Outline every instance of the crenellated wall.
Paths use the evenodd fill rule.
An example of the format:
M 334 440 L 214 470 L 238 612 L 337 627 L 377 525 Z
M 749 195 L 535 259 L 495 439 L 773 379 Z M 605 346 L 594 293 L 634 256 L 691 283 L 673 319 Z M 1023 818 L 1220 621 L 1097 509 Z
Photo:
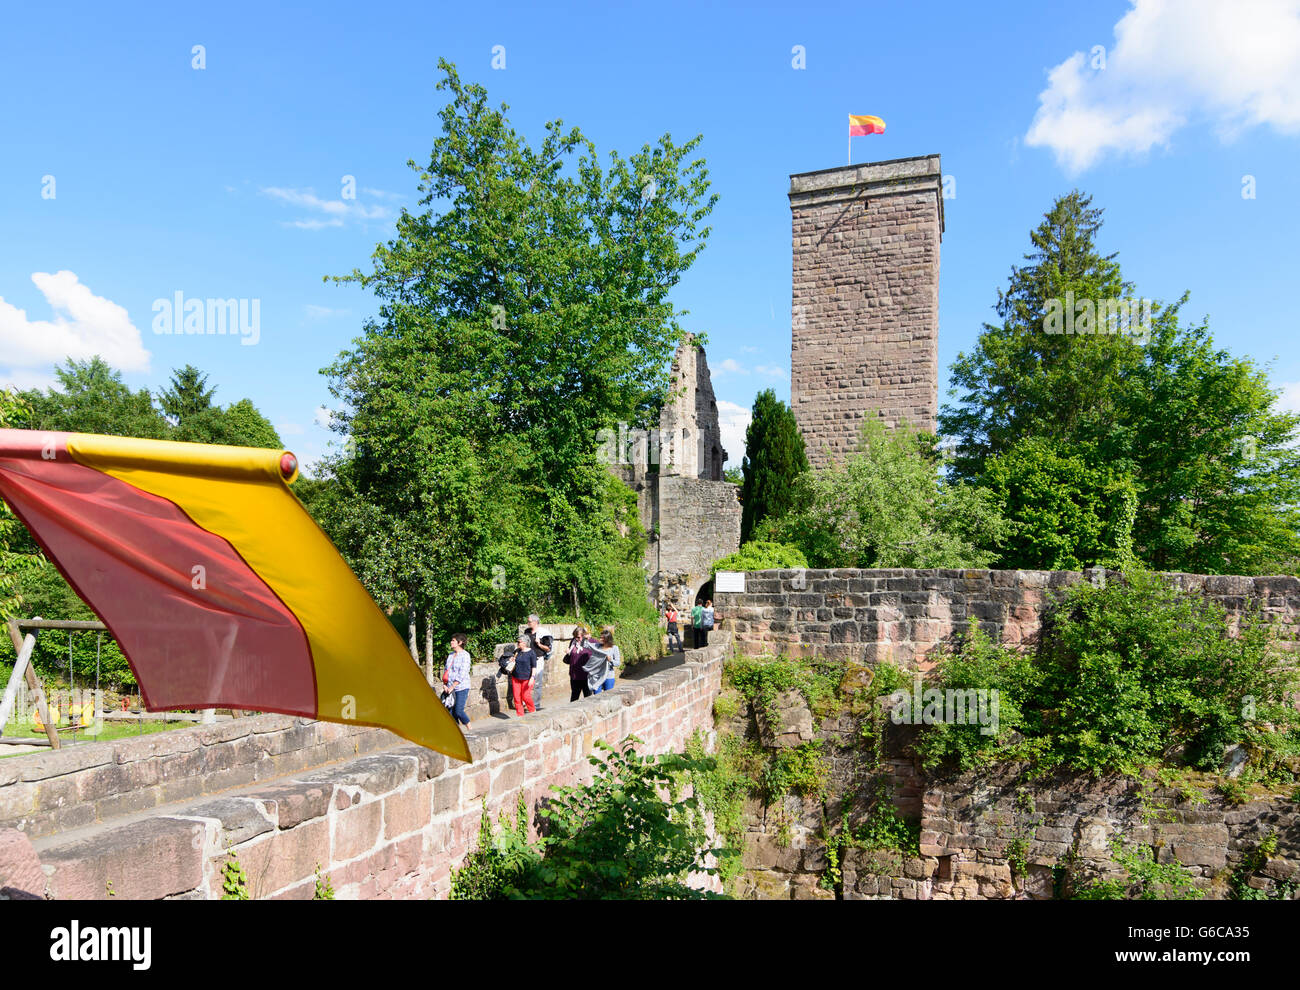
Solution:
M 726 636 L 705 650 L 689 651 L 684 664 L 621 683 L 613 691 L 571 704 L 554 704 L 521 719 L 482 718 L 467 733 L 474 762 L 467 765 L 403 741 L 383 730 L 265 715 L 219 724 L 0 760 L 0 898 L 219 898 L 222 868 L 231 850 L 246 871 L 252 897 L 311 898 L 317 865 L 341 898 L 446 898 L 452 870 L 474 846 L 484 803 L 491 813 L 513 808 L 521 795 L 531 809 L 557 785 L 589 782 L 595 741 L 618 743 L 630 734 L 644 740 L 643 752 L 678 752 L 696 729 L 712 730 L 712 706 L 719 689 Z

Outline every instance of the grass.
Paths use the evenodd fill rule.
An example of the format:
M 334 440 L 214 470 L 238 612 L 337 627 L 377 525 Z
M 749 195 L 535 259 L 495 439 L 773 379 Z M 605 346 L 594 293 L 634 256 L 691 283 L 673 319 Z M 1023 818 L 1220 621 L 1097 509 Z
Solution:
M 147 720 L 143 723 L 106 721 L 100 732 L 92 736 L 82 731 L 77 732 L 63 731 L 58 734 L 63 745 L 80 745 L 85 743 L 114 740 L 195 726 L 197 723 L 185 721 L 173 721 L 164 723 L 160 721 Z M 43 729 L 33 729 L 29 724 L 12 721 L 5 728 L 3 735 L 5 739 L 47 739 Z M 28 754 L 23 752 L 5 752 L 9 747 L 0 745 L 0 759 Z

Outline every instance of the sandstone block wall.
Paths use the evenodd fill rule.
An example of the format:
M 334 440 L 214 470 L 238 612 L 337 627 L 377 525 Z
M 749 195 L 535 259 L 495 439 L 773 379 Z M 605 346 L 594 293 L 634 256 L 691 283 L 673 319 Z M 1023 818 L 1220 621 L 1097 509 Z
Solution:
M 864 418 L 878 416 L 891 428 L 905 420 L 915 427 L 933 431 L 937 412 L 939 254 L 944 224 L 939 155 L 931 155 L 791 175 L 790 196 L 793 253 L 791 403 L 814 468 L 852 451 Z
M 474 846 L 484 801 L 494 815 L 523 797 L 531 810 L 554 786 L 589 781 L 595 740 L 617 743 L 631 733 L 644 740 L 643 752 L 679 751 L 695 729 L 712 729 L 712 706 L 719 689 L 723 656 L 729 649 L 724 637 L 706 649 L 689 653 L 687 662 L 574 704 L 550 707 L 523 719 L 483 720 L 467 733 L 475 762 L 465 765 L 376 729 L 313 722 L 271 715 L 133 740 L 103 743 L 0 761 L 0 897 L 115 898 L 219 898 L 222 868 L 232 850 L 247 873 L 253 897 L 311 898 L 317 865 L 341 898 L 446 897 L 452 870 Z
M 966 627 L 972 617 L 992 639 L 1010 645 L 1032 644 L 1039 634 L 1044 609 L 1053 591 L 1083 580 L 1120 580 L 1121 574 L 1111 571 L 1086 572 L 931 569 L 811 570 L 751 571 L 746 578 L 746 593 L 715 595 L 715 604 L 741 653 L 807 655 L 872 662 L 888 660 L 905 665 L 923 663 L 935 647 Z M 1179 573 L 1164 575 L 1174 586 L 1210 596 L 1235 615 L 1257 605 L 1266 618 L 1277 623 L 1283 649 L 1300 650 L 1300 577 L 1205 576 Z
M 680 608 L 692 606 L 694 595 L 709 578 L 713 562 L 739 548 L 741 508 L 738 498 L 738 486 L 727 482 L 661 476 L 658 480 L 658 538 L 649 543 L 647 549 L 647 568 L 656 579 L 656 601 L 674 601 Z

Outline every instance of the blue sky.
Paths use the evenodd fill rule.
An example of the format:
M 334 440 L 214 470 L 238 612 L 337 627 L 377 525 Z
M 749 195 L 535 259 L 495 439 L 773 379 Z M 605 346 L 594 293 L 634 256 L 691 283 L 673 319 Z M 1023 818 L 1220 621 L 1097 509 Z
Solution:
M 1052 198 L 1079 186 L 1108 212 L 1102 237 L 1142 296 L 1170 300 L 1190 289 L 1189 316 L 1207 315 L 1220 344 L 1267 364 L 1287 406 L 1300 409 L 1300 358 L 1292 300 L 1300 218 L 1295 165 L 1300 147 L 1300 3 L 1295 0 L 1141 2 L 740 5 L 254 4 L 224 3 L 198 14 L 171 4 L 29 6 L 7 11 L 0 51 L 0 383 L 45 384 L 63 357 L 104 353 L 134 386 L 161 387 L 173 368 L 191 362 L 209 373 L 223 403 L 251 397 L 306 462 L 331 441 L 318 410 L 331 402 L 321 369 L 356 336 L 374 301 L 360 290 L 321 281 L 366 265 L 402 205 L 415 207 L 415 177 L 404 162 L 426 160 L 437 126 L 436 60 L 443 55 L 509 107 L 515 127 L 534 140 L 553 117 L 581 127 L 600 149 L 629 153 L 667 130 L 679 141 L 700 132 L 718 202 L 709 246 L 675 292 L 688 329 L 705 332 L 733 463 L 740 459 L 746 410 L 762 387 L 788 399 L 790 300 L 789 174 L 844 164 L 847 113 L 877 114 L 888 122 L 885 135 L 853 139 L 854 162 L 937 153 L 957 195 L 947 201 L 940 295 L 941 399 L 952 358 L 970 347 Z M 154 300 L 183 297 L 258 299 L 261 325 L 254 347 L 233 336 L 156 335 Z M 355 177 L 356 199 L 342 198 L 343 176 Z M 493 69 L 493 46 L 504 46 L 505 68 Z

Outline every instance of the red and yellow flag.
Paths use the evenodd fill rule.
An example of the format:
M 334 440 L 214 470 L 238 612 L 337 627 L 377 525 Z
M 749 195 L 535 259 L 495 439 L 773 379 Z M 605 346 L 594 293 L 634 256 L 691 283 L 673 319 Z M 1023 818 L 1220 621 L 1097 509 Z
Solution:
M 849 114 L 849 137 L 883 133 L 885 129 L 885 122 L 880 117 L 869 115 L 855 115 Z
M 145 707 L 152 711 L 222 707 L 256 710 L 383 727 L 414 742 L 467 762 L 471 756 L 460 728 L 428 684 L 395 629 L 288 487 L 297 476 L 296 458 L 284 451 L 66 433 L 0 429 L 0 493 L 70 584 L 104 622 L 132 665 Z

